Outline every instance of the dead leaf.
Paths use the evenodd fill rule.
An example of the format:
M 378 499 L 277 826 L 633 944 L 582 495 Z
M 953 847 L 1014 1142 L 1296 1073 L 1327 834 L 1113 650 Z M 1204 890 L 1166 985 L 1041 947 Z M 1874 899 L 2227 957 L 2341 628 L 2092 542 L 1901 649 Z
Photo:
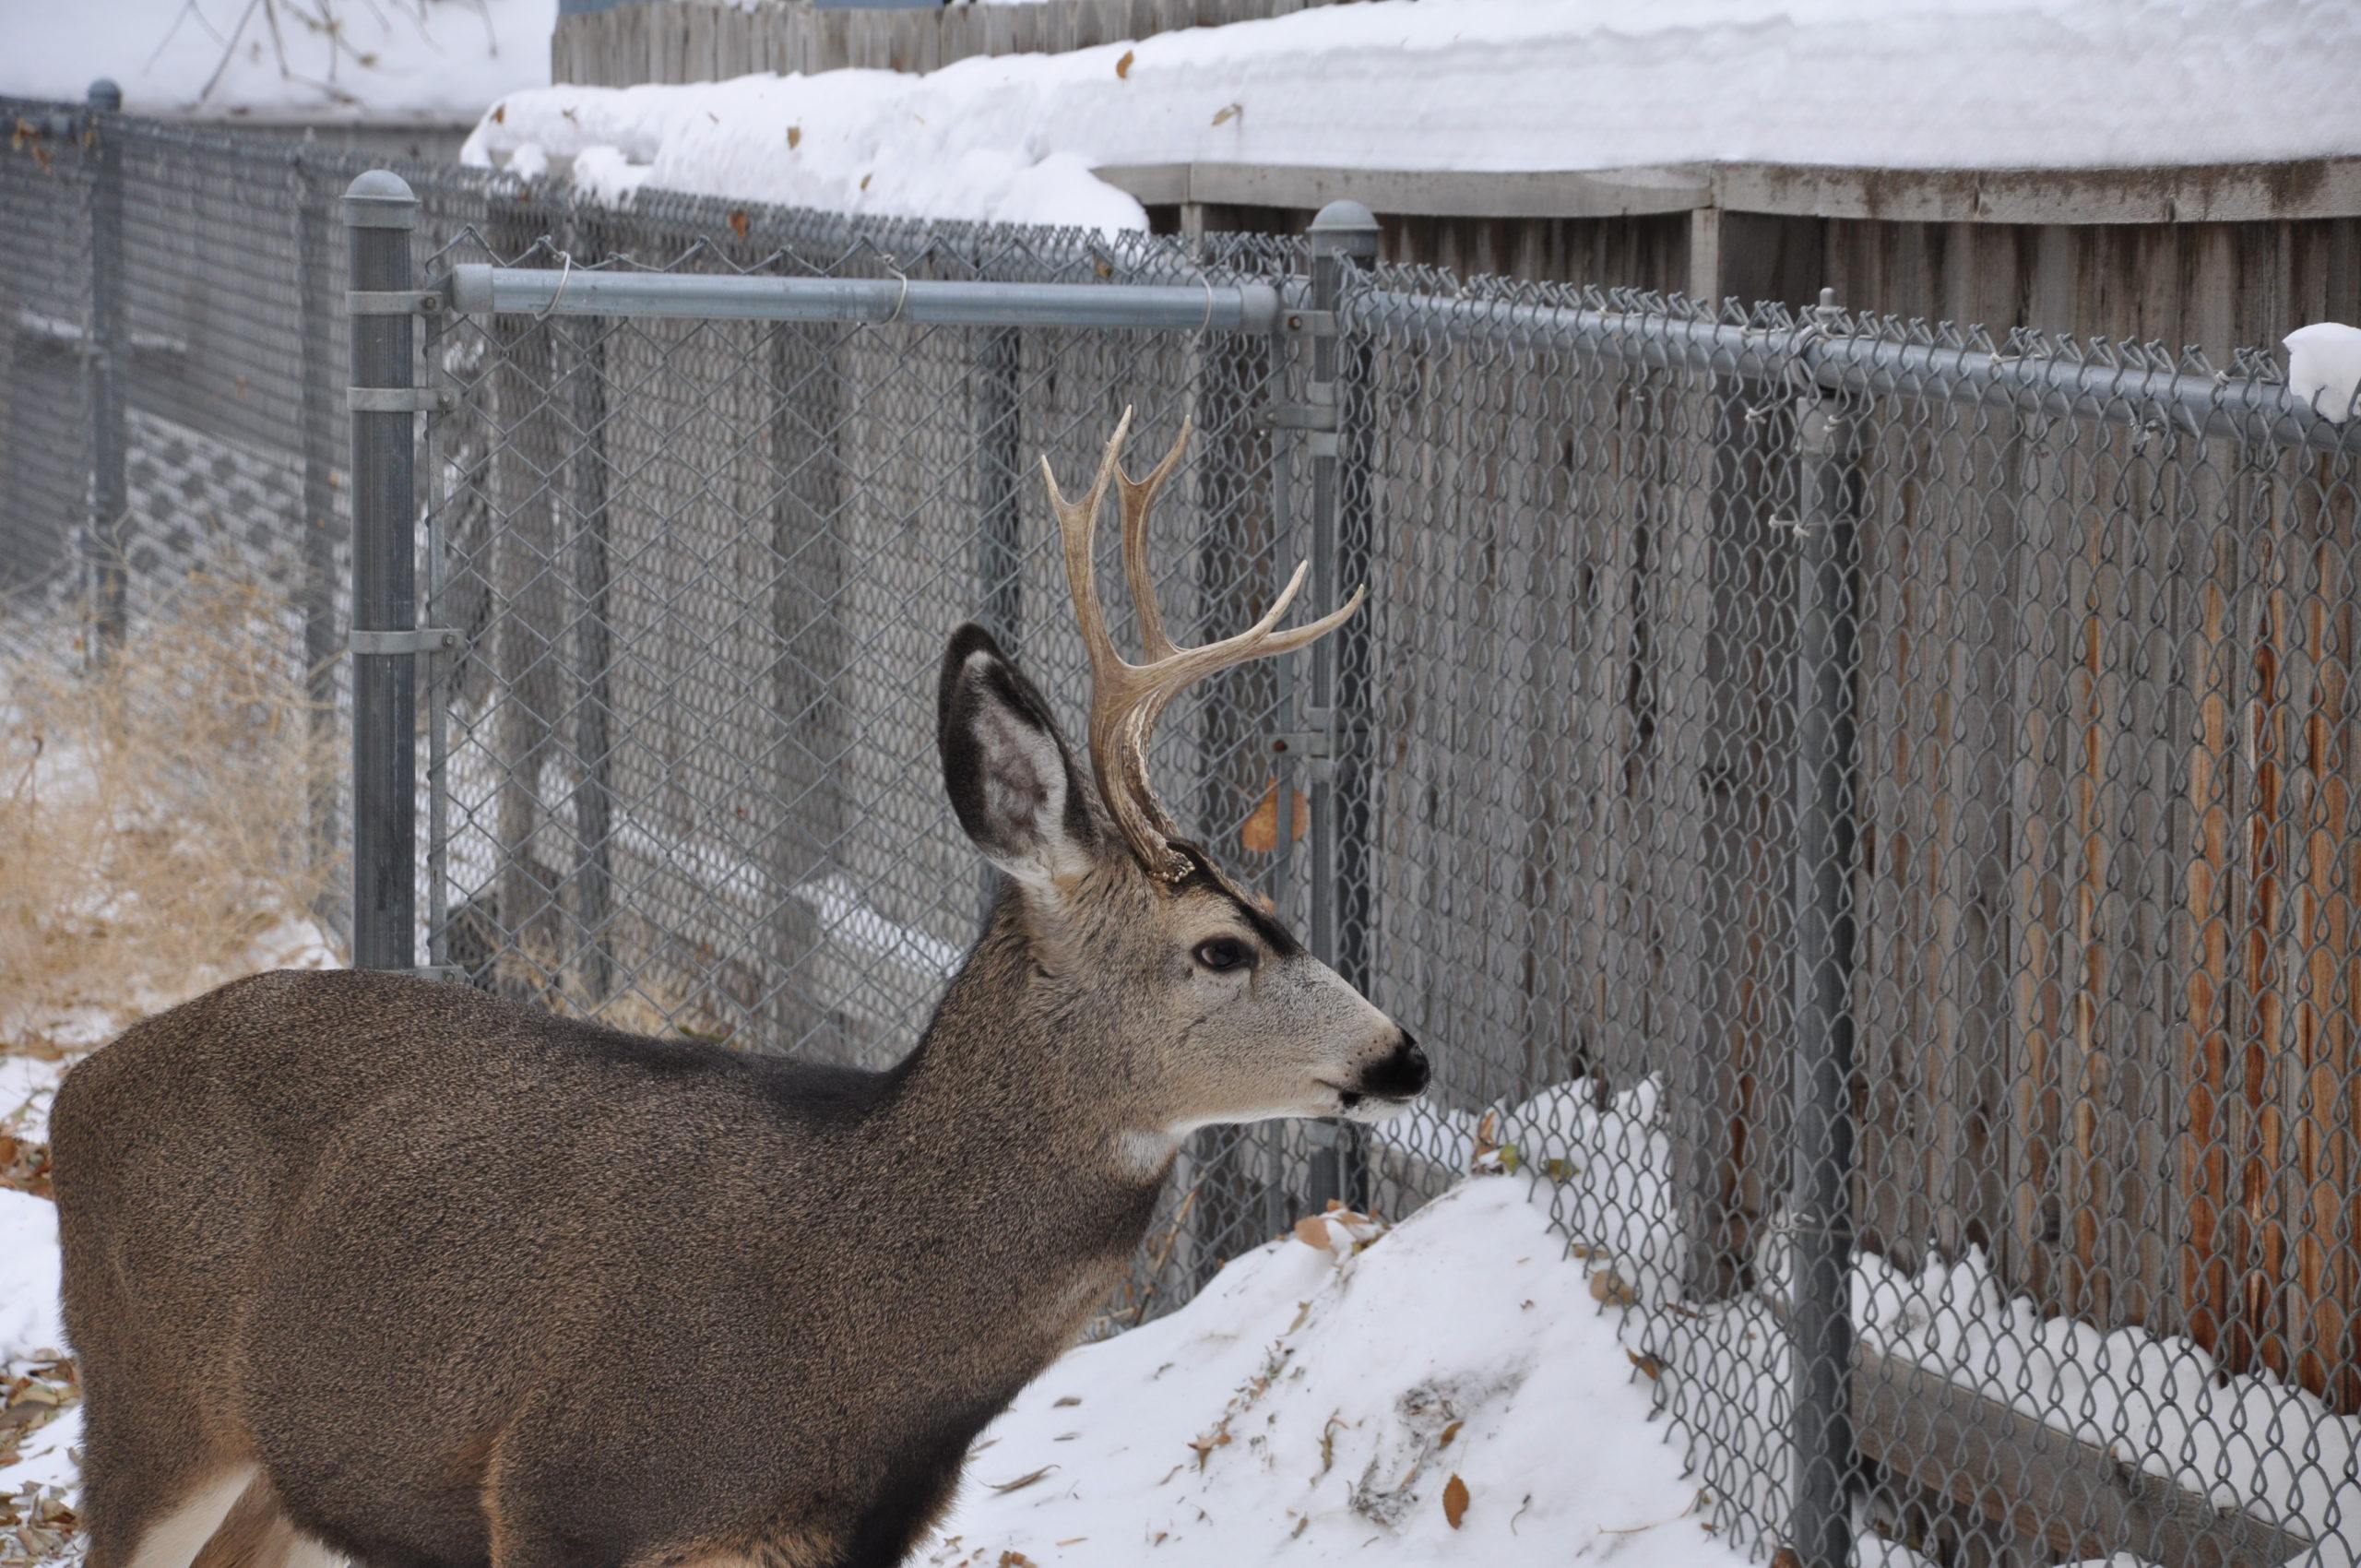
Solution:
M 505 113 L 504 103 L 494 108 L 490 118 L 495 123 L 504 123 Z
M 1135 59 L 1135 51 L 1127 50 L 1120 58 L 1116 64 L 1115 70 L 1119 78 L 1127 79 L 1129 72 Z
M 1448 1425 L 1442 1434 L 1437 1444 L 1439 1449 L 1448 1447 L 1464 1426 L 1464 1421 L 1454 1420 Z
M 1636 1296 L 1631 1287 L 1611 1268 L 1598 1270 L 1590 1277 L 1589 1290 L 1594 1300 L 1608 1305 L 1628 1306 L 1635 1303 Z
M 1243 113 L 1242 103 L 1233 102 L 1225 106 L 1216 113 L 1211 122 L 1212 125 L 1218 126 Z
M 1054 1543 L 1058 1547 L 1063 1547 L 1080 1543 L 1087 1539 L 1086 1537 L 1078 1536 L 1060 1540 Z
M 1064 1408 L 1077 1406 L 1082 1403 L 1081 1397 L 1074 1396 L 1067 1396 L 1055 1400 L 1052 1408 Z
M 860 184 L 860 189 L 864 192 L 868 189 L 873 176 L 873 172 L 864 174 Z
M 991 1485 L 991 1490 L 1003 1493 L 1011 1492 L 1038 1482 L 1060 1467 L 1053 1465 L 1049 1465 L 1005 1483 L 995 1483 Z
M 1469 1503 L 1469 1491 L 1461 1477 L 1454 1473 L 1450 1478 L 1444 1489 L 1442 1501 L 1447 1522 L 1453 1530 L 1459 1529 Z
M 1271 853 L 1276 849 L 1279 814 L 1279 790 L 1276 778 L 1269 779 L 1265 794 L 1251 814 L 1240 829 L 1240 838 L 1242 849 L 1254 853 Z M 1301 840 L 1308 832 L 1310 822 L 1308 799 L 1300 792 L 1291 789 L 1287 791 L 1291 802 L 1289 840 Z
M 743 208 L 731 210 L 728 216 L 728 222 L 734 234 L 741 240 L 746 239 L 749 227 L 748 215 Z
M 1231 1443 L 1232 1438 L 1226 1426 L 1228 1418 L 1225 1417 L 1223 1425 L 1205 1436 L 1191 1442 L 1187 1446 L 1196 1453 L 1198 1469 L 1203 1470 L 1209 1460 L 1211 1453 L 1216 1449 Z
M 802 137 L 801 126 L 798 125 L 789 126 L 786 133 L 787 143 L 791 150 L 799 147 Z
M 1662 1365 L 1658 1358 L 1626 1349 L 1626 1354 L 1631 1364 L 1651 1380 L 1656 1380 L 1660 1375 Z
M 1003 1550 L 999 1560 L 999 1568 L 1034 1568 L 1033 1561 L 1022 1553 L 1013 1550 Z

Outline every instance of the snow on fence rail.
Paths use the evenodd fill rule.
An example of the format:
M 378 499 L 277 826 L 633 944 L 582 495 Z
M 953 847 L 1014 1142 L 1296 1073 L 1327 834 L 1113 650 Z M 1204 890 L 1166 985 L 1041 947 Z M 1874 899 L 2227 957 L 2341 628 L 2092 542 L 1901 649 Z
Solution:
M 53 382 L 30 417 L 79 410 L 112 323 L 186 347 L 125 375 L 129 467 L 164 414 L 240 452 L 237 493 L 131 483 L 131 513 L 92 525 L 89 442 L 6 453 L 13 526 L 135 542 L 270 509 L 252 487 L 284 475 L 279 540 L 338 539 L 352 505 L 347 420 L 405 442 L 420 404 L 414 505 L 358 498 L 372 529 L 426 519 L 418 624 L 459 635 L 418 670 L 433 782 L 406 957 L 546 1005 L 866 1062 L 906 1048 L 986 894 L 933 778 L 927 693 L 946 628 L 980 617 L 1063 702 L 1084 680 L 1036 457 L 1080 470 L 1126 404 L 1157 442 L 1190 415 L 1198 433 L 1154 540 L 1166 611 L 1210 636 L 1242 625 L 1303 554 L 1323 603 L 1367 580 L 1372 605 L 1316 664 L 1233 671 L 1167 721 L 1157 766 L 1191 827 L 1436 1051 L 1436 1103 L 1381 1135 L 1301 1125 L 1201 1134 L 1112 1326 L 1184 1298 L 1220 1263 L 1332 1195 L 1398 1217 L 1476 1161 L 1545 1182 L 1698 1470 L 1716 1525 L 1819 1566 L 1867 1528 L 1947 1564 L 2129 1553 L 2172 1565 L 2352 1561 L 2361 1420 L 2361 927 L 2354 914 L 2355 644 L 2361 639 L 2361 434 L 2289 399 L 2268 367 L 1770 307 L 1741 315 L 1358 264 L 1364 231 L 1181 240 L 838 218 L 647 193 L 618 213 L 486 173 L 412 169 L 417 229 L 363 311 L 411 310 L 422 380 L 344 405 L 343 244 L 325 243 L 351 166 L 106 117 L 23 140 L 0 167 L 0 243 L 18 246 L 1 320 L 73 323 L 11 340 Z M 134 255 L 120 314 L 89 303 L 112 274 L 57 267 L 109 176 L 135 232 L 205 236 L 196 266 Z M 307 549 L 291 580 L 318 605 L 335 553 Z M 88 149 L 121 137 L 119 175 Z

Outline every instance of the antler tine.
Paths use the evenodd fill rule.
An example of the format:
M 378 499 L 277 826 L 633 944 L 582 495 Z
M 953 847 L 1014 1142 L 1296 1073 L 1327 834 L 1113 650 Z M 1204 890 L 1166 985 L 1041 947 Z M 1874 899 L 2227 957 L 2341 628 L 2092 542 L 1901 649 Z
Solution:
M 1146 559 L 1146 525 L 1156 496 L 1181 458 L 1192 432 L 1192 421 L 1185 415 L 1177 439 L 1161 461 L 1143 481 L 1133 481 L 1118 468 L 1115 476 L 1121 506 L 1121 544 L 1126 580 L 1138 616 L 1146 662 L 1153 666 L 1181 651 L 1167 636 L 1161 618 L 1160 606 Z
M 1256 647 L 1250 657 L 1262 658 L 1296 650 L 1308 645 L 1339 627 L 1351 618 L 1365 600 L 1367 592 L 1365 586 L 1356 589 L 1347 603 L 1339 609 L 1305 625 L 1272 636 Z
M 1114 647 L 1097 592 L 1093 561 L 1096 521 L 1111 478 L 1120 473 L 1120 454 L 1130 425 L 1133 411 L 1127 407 L 1106 447 L 1089 490 L 1079 503 L 1068 503 L 1060 491 L 1047 452 L 1040 460 L 1050 503 L 1060 523 L 1064 561 L 1079 627 L 1092 668 L 1094 683 L 1094 715 L 1109 671 L 1124 663 Z

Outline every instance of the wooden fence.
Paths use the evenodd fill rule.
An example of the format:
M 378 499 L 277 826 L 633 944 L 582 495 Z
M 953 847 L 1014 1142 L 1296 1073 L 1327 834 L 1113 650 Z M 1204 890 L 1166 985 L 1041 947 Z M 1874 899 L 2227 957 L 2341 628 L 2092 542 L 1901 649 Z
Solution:
M 610 86 L 718 80 L 758 72 L 808 73 L 847 67 L 926 72 L 967 57 L 1031 53 L 1056 53 L 1185 29 L 1287 15 L 1336 0 L 1059 0 L 1055 3 L 881 10 L 818 9 L 802 0 L 777 0 L 751 8 L 703 0 L 670 0 L 666 3 L 625 5 L 599 14 L 562 16 L 552 42 L 552 80 L 564 83 Z

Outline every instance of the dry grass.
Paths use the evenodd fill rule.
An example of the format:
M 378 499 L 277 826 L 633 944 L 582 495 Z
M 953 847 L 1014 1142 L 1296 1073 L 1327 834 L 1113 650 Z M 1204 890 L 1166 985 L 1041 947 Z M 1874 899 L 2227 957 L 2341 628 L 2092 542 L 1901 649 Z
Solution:
M 338 875 L 332 852 L 313 841 L 314 791 L 334 780 L 334 747 L 285 651 L 292 644 L 284 596 L 250 584 L 199 574 L 134 629 L 113 659 L 89 669 L 70 628 L 10 622 L 0 643 L 0 1049 L 42 1055 L 88 1047 L 93 1024 L 117 1025 L 249 969 L 292 926 L 311 935 L 306 915 Z

